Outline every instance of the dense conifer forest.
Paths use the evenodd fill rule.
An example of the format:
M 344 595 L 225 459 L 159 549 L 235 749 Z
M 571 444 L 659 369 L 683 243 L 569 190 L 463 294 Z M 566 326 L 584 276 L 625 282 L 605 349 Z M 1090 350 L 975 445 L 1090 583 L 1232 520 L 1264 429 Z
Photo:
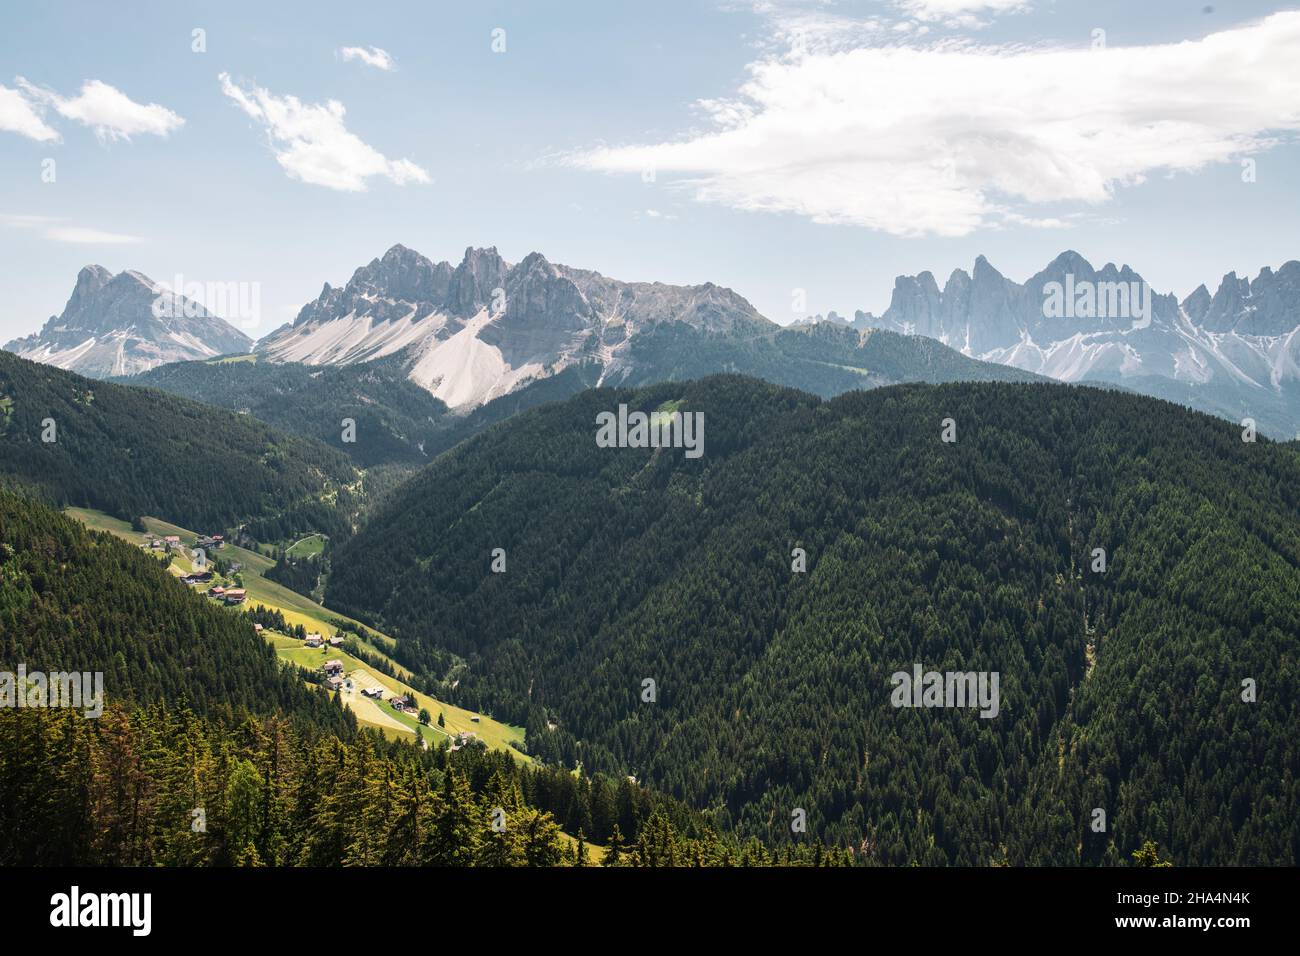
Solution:
M 1300 454 L 1294 445 L 1244 441 L 1237 425 L 1124 392 L 1044 384 L 899 385 L 827 399 L 733 375 L 633 389 L 594 389 L 540 408 L 492 403 L 462 421 L 475 433 L 402 485 L 383 467 L 385 494 L 351 539 L 348 462 L 319 444 L 154 391 L 113 386 L 0 356 L 1 463 L 20 494 L 0 491 L 0 664 L 41 670 L 103 670 L 109 707 L 103 718 L 25 709 L 0 713 L 1 862 L 283 864 L 340 863 L 575 864 L 578 834 L 623 864 L 1122 864 L 1149 857 L 1185 864 L 1295 863 L 1300 857 L 1297 651 L 1300 643 Z M 393 655 L 438 697 L 526 726 L 531 768 L 471 745 L 456 754 L 383 741 L 272 653 L 243 616 L 188 594 L 149 553 L 81 527 L 29 496 L 202 522 L 242 516 L 246 534 L 277 541 L 307 529 L 330 533 L 328 604 L 398 638 Z M 898 709 L 891 700 L 891 674 L 912 669 L 998 673 L 1002 695 L 996 718 L 961 709 Z M 619 407 L 704 413 L 704 454 L 596 445 L 596 415 Z M 260 488 L 266 509 L 238 514 L 232 497 L 199 502 L 164 479 L 195 454 L 224 455 L 225 489 Z M 54 405 L 64 448 L 38 448 L 43 405 Z M 316 570 L 287 562 L 272 576 L 309 591 Z M 212 826 L 202 835 L 176 824 L 201 802 Z M 579 366 L 543 394 L 554 398 L 584 383 Z M 208 427 L 234 429 L 200 452 Z M 520 826 L 493 830 L 498 806 Z
M 185 707 L 111 708 L 97 721 L 67 711 L 23 711 L 0 716 L 0 865 L 540 866 L 692 866 L 847 865 L 854 854 L 813 844 L 770 851 L 754 840 L 739 842 L 700 824 L 695 815 L 640 788 L 546 769 L 528 770 L 507 754 L 472 746 L 452 754 L 444 746 L 427 752 L 365 733 L 349 738 L 305 732 L 280 717 L 231 720 L 200 717 Z M 587 847 L 598 838 L 601 856 Z
M 349 455 L 360 468 L 387 463 L 424 464 L 430 459 L 423 449 L 446 429 L 447 405 L 407 378 L 399 364 L 389 360 L 335 367 L 317 367 L 294 363 L 275 364 L 241 361 L 172 363 L 117 381 L 157 389 L 244 413 L 296 435 L 310 437 Z M 352 419 L 356 441 L 344 441 L 343 419 Z
M 294 513 L 272 530 L 288 533 L 329 529 L 310 527 L 325 500 L 331 512 L 345 514 L 357 507 L 346 487 L 357 481 L 356 470 L 343 455 L 317 442 L 287 434 L 251 418 L 159 392 L 97 381 L 0 352 L 0 484 L 37 490 L 52 503 L 95 508 L 124 519 L 150 514 L 192 529 L 214 533 L 253 519 L 277 519 Z
M 406 378 L 398 358 L 348 366 L 320 367 L 292 363 L 274 364 L 247 361 L 174 363 L 114 382 L 156 389 L 247 414 L 295 435 L 310 436 L 347 454 L 372 477 L 376 468 L 385 467 L 401 478 L 461 441 L 525 409 L 568 398 L 599 383 L 601 366 L 584 361 L 495 399 L 465 414 L 451 414 L 442 402 Z M 353 419 L 355 441 L 343 441 L 342 419 Z
M 527 725 L 529 749 L 544 759 L 637 778 L 707 812 L 716 825 L 778 845 L 792 840 L 791 811 L 806 807 L 811 833 L 880 864 L 1117 864 L 1153 840 L 1178 864 L 1293 863 L 1300 858 L 1300 673 L 1300 456 L 1289 446 L 1242 440 L 1241 427 L 1150 398 L 1078 386 L 989 384 L 891 387 L 824 400 L 735 376 L 634 391 L 601 389 L 517 417 L 446 454 L 399 491 L 358 537 L 337 549 L 328 597 L 339 608 L 397 637 L 399 660 L 438 679 L 451 699 Z M 595 416 L 622 403 L 647 411 L 670 406 L 705 414 L 705 455 L 693 461 L 674 449 L 598 448 Z M 891 674 L 913 668 L 1000 673 L 1001 712 L 992 720 L 958 709 L 898 709 L 891 705 Z M 505 551 L 505 572 L 490 571 L 495 548 Z M 792 570 L 795 548 L 806 552 L 806 572 Z M 956 441 L 941 440 L 949 418 Z
M 250 619 L 217 606 L 188 590 L 152 556 L 108 534 L 88 531 L 79 523 L 30 500 L 0 490 L 0 665 L 11 672 L 21 662 L 31 671 L 103 671 L 106 700 L 142 704 L 183 701 L 199 713 L 289 713 L 344 734 L 356 729 L 354 717 L 308 689 L 297 675 L 279 663 L 270 647 L 254 633 Z
M 669 323 L 651 329 L 633 338 L 629 378 L 612 377 L 610 384 L 634 386 L 672 380 L 696 379 L 721 372 L 736 373 L 795 388 L 824 397 L 901 382 L 1001 381 L 1028 382 L 1044 380 L 1022 369 L 975 360 L 930 338 L 903 335 L 883 330 L 860 331 L 824 323 L 805 327 L 711 333 L 682 324 Z
M 345 366 L 311 366 L 295 363 L 273 364 L 258 360 L 177 362 L 114 381 L 160 390 L 247 414 L 296 435 L 311 437 L 349 455 L 358 466 L 421 466 L 459 442 L 523 410 L 566 399 L 605 381 L 607 372 L 594 355 L 463 414 L 451 413 L 441 401 L 405 377 L 407 358 L 400 354 L 386 359 Z M 667 324 L 641 333 L 633 342 L 632 361 L 624 368 L 608 371 L 610 383 L 628 385 L 691 379 L 726 371 L 748 375 L 829 397 L 848 391 L 908 381 L 1036 381 L 1039 377 L 1016 368 L 977 361 L 929 339 L 876 330 L 865 332 L 825 324 L 795 329 L 764 329 L 748 325 L 734 332 L 708 332 L 683 324 Z M 355 422 L 354 441 L 343 441 L 342 419 Z
M 595 862 L 584 841 L 606 848 L 604 866 L 831 864 L 851 863 L 852 855 L 812 844 L 776 852 L 720 834 L 688 808 L 627 781 L 547 767 L 526 768 L 509 754 L 471 745 L 455 753 L 392 742 L 358 728 L 354 715 L 306 684 L 297 668 L 281 664 L 252 627 L 253 620 L 288 631 L 282 615 L 261 610 L 247 615 L 212 605 L 167 574 L 157 559 L 107 534 L 96 533 L 36 502 L 0 490 L 0 671 L 101 671 L 107 705 L 100 717 L 86 718 L 79 710 L 5 707 L 0 713 L 0 865 L 574 865 Z M 496 810 L 504 811 L 505 828 L 493 827 Z

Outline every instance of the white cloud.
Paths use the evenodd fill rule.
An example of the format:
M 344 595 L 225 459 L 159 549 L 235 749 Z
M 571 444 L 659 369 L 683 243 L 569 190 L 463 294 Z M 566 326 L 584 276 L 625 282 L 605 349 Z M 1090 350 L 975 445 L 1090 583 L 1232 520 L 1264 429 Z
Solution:
M 615 174 L 648 171 L 693 192 L 695 199 L 740 209 L 793 213 L 819 222 L 864 226 L 897 235 L 965 235 L 977 229 L 1007 223 L 1058 223 L 1057 209 L 1044 219 L 1039 203 L 1096 204 L 1108 202 L 1117 187 L 1140 183 L 1149 175 L 1193 171 L 1264 149 L 1300 127 L 1300 12 L 1287 12 L 1195 41 L 1127 48 L 1011 48 L 952 41 L 924 46 L 893 45 L 770 57 L 750 65 L 750 78 L 733 100 L 699 103 L 712 120 L 712 130 L 668 142 L 591 149 L 567 158 L 572 166 Z
M 264 126 L 277 160 L 291 178 L 341 191 L 365 191 L 369 177 L 382 176 L 399 185 L 431 182 L 427 172 L 408 159 L 390 160 L 346 129 L 344 124 L 345 106 L 332 99 L 323 104 L 305 104 L 292 95 L 278 96 L 259 86 L 245 89 L 234 83 L 226 73 L 220 73 L 219 79 L 223 93 L 229 97 L 249 116 Z
M 885 34 L 892 25 L 878 16 L 857 17 L 835 11 L 824 0 L 752 0 L 752 10 L 767 22 L 769 34 L 759 45 L 769 48 L 776 47 L 799 51 L 823 51 L 850 48 L 870 42 Z
M 1029 8 L 1031 0 L 894 0 L 897 7 L 920 20 L 941 22 L 946 25 L 961 27 L 978 27 L 986 24 L 985 16 L 1023 12 Z
M 58 132 L 46 124 L 35 106 L 19 91 L 0 85 L 0 131 L 14 132 L 40 142 L 56 141 L 60 138 Z
M 396 69 L 396 65 L 391 55 L 381 48 L 373 47 L 344 47 L 339 49 L 338 53 L 346 61 L 358 60 L 367 65 L 385 71 L 392 71 Z
M 49 239 L 60 242 L 78 244 L 134 244 L 144 241 L 139 237 L 84 227 L 68 226 L 57 226 L 49 228 L 44 231 L 44 236 Z
M 115 88 L 99 80 L 85 80 L 77 97 L 66 98 L 49 89 L 34 85 L 19 76 L 16 81 L 30 101 L 51 107 L 61 116 L 77 121 L 94 130 L 99 137 L 114 140 L 121 138 L 129 140 L 131 136 L 144 133 L 165 137 L 184 124 L 185 120 L 177 114 L 156 103 L 145 104 L 137 103 Z
M 28 228 L 54 223 L 62 221 L 54 217 L 24 214 L 8 214 L 0 213 L 0 224 L 14 228 Z
M 105 231 L 87 227 L 65 224 L 65 220 L 56 217 L 22 214 L 0 214 L 0 224 L 10 228 L 29 229 L 38 229 L 43 238 L 59 242 L 77 244 L 133 244 L 143 242 L 142 238 L 130 235 Z

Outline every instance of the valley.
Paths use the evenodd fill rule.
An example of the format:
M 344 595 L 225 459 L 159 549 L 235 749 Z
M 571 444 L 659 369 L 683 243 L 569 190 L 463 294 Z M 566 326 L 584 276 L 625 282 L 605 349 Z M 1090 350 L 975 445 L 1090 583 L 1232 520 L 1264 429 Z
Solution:
M 504 725 L 491 718 L 437 700 L 405 684 L 406 672 L 388 656 L 393 640 L 264 577 L 273 562 L 261 553 L 228 544 L 218 551 L 209 553 L 209 561 L 219 557 L 242 565 L 237 582 L 228 575 L 218 575 L 211 584 L 239 585 L 248 593 L 242 605 L 229 612 L 241 614 L 259 607 L 282 614 L 288 626 L 327 636 L 342 634 L 359 645 L 366 655 L 380 660 L 395 672 L 391 676 L 349 653 L 342 647 L 306 648 L 302 640 L 267 628 L 262 633 L 279 658 L 311 672 L 318 672 L 327 659 L 343 662 L 343 674 L 353 682 L 355 689 L 337 691 L 360 722 L 398 739 L 417 738 L 431 743 L 456 742 L 457 734 L 480 741 L 489 748 L 506 751 L 525 763 L 532 759 L 522 752 L 523 728 Z M 88 509 L 68 508 L 66 513 L 93 530 L 108 532 L 136 546 L 146 546 L 149 541 L 176 535 L 184 548 L 172 554 L 169 572 L 179 579 L 196 570 L 190 556 L 200 536 L 195 532 L 152 517 L 141 518 L 146 532 L 135 532 L 128 523 Z M 426 709 L 433 719 L 424 727 L 411 715 L 395 710 L 387 699 L 401 695 L 413 699 L 415 713 Z M 377 700 L 359 693 L 364 688 L 382 687 L 385 699 Z M 340 626 L 349 626 L 356 630 L 340 631 Z
M 1300 560 L 1291 547 L 1300 461 L 1291 446 L 1242 442 L 1238 426 L 1119 389 L 1049 383 L 1022 371 L 981 363 L 923 338 L 822 324 L 745 338 L 678 325 L 646 332 L 629 352 L 646 384 L 599 387 L 600 366 L 580 364 L 467 412 L 431 413 L 426 465 L 409 456 L 410 388 L 396 365 L 315 370 L 246 358 L 164 366 L 159 373 L 230 407 L 228 412 L 132 384 L 96 382 L 10 358 L 0 381 L 10 409 L 0 463 L 21 484 L 29 474 L 84 527 L 108 533 L 176 581 L 196 572 L 190 549 L 204 546 L 212 577 L 190 588 L 222 593 L 198 602 L 226 621 L 258 626 L 270 660 L 289 666 L 303 712 L 447 762 L 495 755 L 553 785 L 632 787 L 705 846 L 754 845 L 797 856 L 835 847 L 869 865 L 1114 865 L 1153 843 L 1178 861 L 1285 860 L 1287 788 L 1252 776 L 1239 756 L 1215 751 L 1189 766 L 1180 754 L 1231 725 L 1257 736 L 1270 764 L 1293 759 L 1274 729 L 1293 722 L 1296 701 L 1273 682 L 1257 706 L 1239 714 L 1229 701 L 1234 675 L 1284 672 L 1300 625 Z M 106 434 L 126 435 L 146 413 L 155 426 L 139 440 L 186 432 L 190 415 L 248 430 L 252 448 L 302 450 L 266 477 L 301 474 L 293 508 L 262 495 L 243 501 L 220 482 L 211 501 L 168 479 L 194 462 L 187 445 L 156 444 L 142 481 L 116 480 L 133 501 L 116 516 L 78 500 L 78 484 L 47 479 L 24 453 L 41 405 L 64 408 L 61 429 L 113 470 L 116 443 L 85 443 L 91 420 Z M 889 676 L 900 671 L 988 675 L 995 695 L 970 722 L 943 708 L 906 713 L 889 708 Z M 599 441 L 599 422 L 626 411 L 698 415 L 709 436 L 699 455 Z M 594 818 L 595 790 L 565 800 L 526 789 L 523 799 L 556 814 L 555 843 L 572 851 L 582 830 L 593 855 L 619 842 L 610 815 Z M 356 400 L 395 443 L 357 455 L 298 433 L 338 415 L 331 402 Z M 1175 727 L 1135 725 L 1129 693 L 1150 701 L 1174 696 L 1188 659 L 1216 661 Z M 1230 793 L 1248 794 L 1247 816 L 1212 838 L 1191 824 Z M 1105 804 L 1125 829 L 1094 840 L 1078 828 L 1083 800 Z M 710 370 L 737 359 L 770 379 L 816 383 L 814 392 Z M 1083 571 L 1083 555 L 1100 539 L 1113 568 L 1102 578 Z M 625 830 L 649 854 L 650 809 L 627 816 Z M 227 444 L 207 450 L 222 477 L 245 467 Z M 802 841 L 782 823 L 790 806 L 805 810 L 812 841 Z M 236 414 L 240 395 L 260 394 L 267 425 Z M 1250 577 L 1291 604 L 1248 598 Z M 1139 654 L 1150 661 L 1138 691 L 1129 675 Z M 189 520 L 160 520 L 177 501 Z M 244 683 L 219 671 L 203 680 Z
M 1054 384 L 907 385 L 848 393 L 830 401 L 734 375 L 635 389 L 598 389 L 520 415 L 444 455 L 393 494 L 359 534 L 336 550 L 330 602 L 396 638 L 399 661 L 438 674 L 452 653 L 470 664 L 458 697 L 526 726 L 528 750 L 547 762 L 626 774 L 706 812 L 717 827 L 780 846 L 792 841 L 783 808 L 806 807 L 813 832 L 886 865 L 1110 865 L 1155 840 L 1182 863 L 1289 857 L 1290 818 L 1265 810 L 1297 799 L 1289 782 L 1255 774 L 1261 754 L 1197 747 L 1237 727 L 1284 765 L 1295 754 L 1276 732 L 1300 714 L 1289 663 L 1300 639 L 1299 458 L 1287 445 L 1244 442 L 1236 425 L 1123 391 Z M 649 412 L 667 405 L 703 413 L 710 437 L 700 460 L 653 448 L 601 448 L 593 439 L 599 416 L 622 405 Z M 1001 704 L 972 719 L 952 711 L 900 712 L 890 706 L 890 674 L 922 669 L 1000 674 Z M 1206 832 L 1192 823 L 1234 793 L 1249 794 L 1251 826 Z M 1127 823 L 1117 836 L 1090 834 L 1083 802 Z M 1270 695 L 1248 705 L 1237 696 L 1243 676 L 1267 673 Z M 1137 700 L 1170 702 L 1169 719 L 1146 719 Z M 1106 573 L 1091 573 L 1084 558 L 1099 545 L 1109 558 Z M 506 573 L 488 573 L 494 548 L 509 556 Z M 807 552 L 806 572 L 790 567 L 793 548 Z M 945 443 L 941 424 L 951 416 L 957 438 Z M 641 695 L 647 677 L 658 690 L 652 703 Z
M 1283 931 L 1300 851 L 1300 180 L 1300 10 L 1276 0 L 1116 3 L 1075 0 L 708 0 L 702 3 L 107 4 L 68 0 L 0 9 L 0 691 L 0 907 L 16 934 L 183 947 L 248 926 L 262 946 L 443 936 L 475 909 L 447 900 L 425 933 L 424 891 L 448 887 L 509 915 L 496 927 L 559 928 L 628 945 L 716 887 L 758 902 L 712 921 L 733 945 L 783 914 L 835 919 L 838 887 L 856 928 L 922 927 L 923 947 L 1160 928 Z

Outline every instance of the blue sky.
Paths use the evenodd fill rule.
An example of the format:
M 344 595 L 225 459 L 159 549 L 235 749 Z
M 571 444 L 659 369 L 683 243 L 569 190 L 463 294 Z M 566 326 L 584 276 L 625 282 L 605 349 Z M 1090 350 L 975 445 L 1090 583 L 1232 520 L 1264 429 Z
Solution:
M 512 262 L 537 249 L 551 259 L 625 279 L 730 285 L 778 322 L 794 320 L 795 290 L 803 290 L 807 313 L 885 308 L 895 275 L 931 269 L 940 279 L 984 254 L 1008 276 L 1021 281 L 1065 248 L 1134 266 L 1159 290 L 1184 294 L 1232 269 L 1251 275 L 1300 255 L 1297 20 L 1266 16 L 1294 7 L 1270 2 L 971 0 L 429 3 L 73 3 L 8 5 L 0 15 L 0 341 L 32 331 L 63 307 L 81 265 L 137 269 L 159 280 L 259 283 L 262 334 L 290 319 L 303 303 L 397 242 L 455 263 L 467 245 L 495 245 Z M 349 47 L 385 50 L 395 69 L 341 55 Z M 191 51 L 193 29 L 206 31 L 206 52 Z M 1243 182 L 1241 161 L 1255 159 L 1255 182 Z M 323 105 L 333 100 L 346 111 L 331 124 Z M 493 30 L 505 30 L 505 52 L 493 52 Z M 54 182 L 42 181 L 45 160 L 54 159 Z

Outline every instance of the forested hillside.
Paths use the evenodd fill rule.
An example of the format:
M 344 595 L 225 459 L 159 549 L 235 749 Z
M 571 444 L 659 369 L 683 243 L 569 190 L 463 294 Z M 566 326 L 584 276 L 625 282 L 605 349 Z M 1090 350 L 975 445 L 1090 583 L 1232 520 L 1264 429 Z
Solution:
M 399 358 L 344 366 L 314 366 L 252 360 L 187 362 L 161 366 L 146 373 L 115 380 L 128 385 L 153 388 L 247 414 L 297 435 L 308 435 L 349 455 L 360 467 L 390 466 L 388 470 L 408 475 L 412 465 L 422 465 L 459 442 L 523 410 L 570 397 L 599 383 L 601 368 L 596 362 L 580 363 L 493 400 L 466 414 L 451 414 L 440 400 L 405 377 Z M 355 441 L 343 442 L 342 419 L 355 421 Z
M 294 434 L 310 437 L 346 453 L 361 467 L 390 463 L 425 463 L 429 457 L 423 449 L 447 428 L 441 421 L 448 414 L 445 404 L 408 378 L 395 362 L 383 361 L 345 366 L 310 366 L 297 363 L 273 364 L 251 358 L 246 360 L 197 361 L 168 364 L 129 378 L 118 379 L 121 383 L 150 387 L 250 415 Z M 344 418 L 354 422 L 354 441 L 344 441 Z
M 148 703 L 186 701 L 199 712 L 294 714 L 343 733 L 355 728 L 355 719 L 304 686 L 299 676 L 279 665 L 272 649 L 254 633 L 250 622 L 195 595 L 168 573 L 157 558 L 110 535 L 87 531 L 81 524 L 34 502 L 0 490 L 0 669 L 12 673 L 20 663 L 30 671 L 101 671 L 105 698 L 111 702 Z
M 345 366 L 312 366 L 296 363 L 276 364 L 262 358 L 173 363 L 116 382 L 155 388 L 250 415 L 296 435 L 308 436 L 348 454 L 359 467 L 422 465 L 457 443 L 523 410 L 570 397 L 600 384 L 637 385 L 697 378 L 721 372 L 741 373 L 829 397 L 848 391 L 904 382 L 995 381 L 1036 381 L 1040 377 L 1015 368 L 973 360 L 931 339 L 878 330 L 865 332 L 823 324 L 800 328 L 759 331 L 748 325 L 734 332 L 709 332 L 679 322 L 651 328 L 632 339 L 627 360 L 605 365 L 594 353 L 552 375 L 547 375 L 462 414 L 450 414 L 442 402 L 406 377 L 403 355 Z M 354 441 L 344 441 L 341 423 L 347 417 L 355 423 Z
M 661 326 L 633 339 L 626 376 L 617 371 L 610 375 L 607 384 L 646 385 L 669 380 L 688 380 L 722 372 L 741 373 L 829 398 L 847 391 L 911 382 L 1001 381 L 1016 382 L 1043 381 L 1041 377 L 1022 370 L 969 358 L 933 339 L 879 330 L 860 331 L 822 323 L 814 325 L 755 333 L 708 334 L 684 325 Z
M 319 691 L 307 688 L 297 669 L 279 664 L 246 615 L 209 604 L 166 573 L 157 559 L 107 534 L 95 533 L 39 504 L 0 491 L 0 673 L 79 671 L 103 672 L 103 715 L 89 718 L 78 709 L 0 708 L 0 865 L 557 865 L 596 860 L 559 830 L 600 841 L 608 865 L 697 865 L 849 862 L 850 856 L 812 845 L 780 854 L 715 833 L 697 813 L 627 781 L 526 766 L 474 744 L 453 755 L 444 747 L 427 751 L 358 731 L 356 719 Z M 492 827 L 496 807 L 508 814 L 504 831 Z M 193 828 L 195 808 L 203 810 L 203 828 Z
M 0 352 L 0 483 L 34 488 L 54 503 L 95 508 L 125 519 L 148 514 L 212 533 L 246 521 L 302 512 L 302 520 L 288 520 L 286 532 L 334 529 L 313 526 L 312 507 L 328 500 L 330 509 L 345 514 L 356 507 L 345 486 L 357 480 L 356 470 L 344 456 L 314 441 L 280 431 L 254 419 L 158 392 L 96 381 Z
M 621 785 L 544 768 L 529 770 L 505 754 L 473 746 L 452 754 L 444 746 L 427 751 L 365 733 L 350 739 L 306 733 L 280 718 L 234 721 L 199 717 L 186 708 L 113 709 L 96 723 L 68 711 L 22 711 L 0 716 L 0 865 L 194 866 L 199 865 L 366 866 L 619 866 L 845 865 L 853 855 L 814 844 L 772 851 L 751 840 L 742 843 L 701 825 L 694 814 L 625 781 Z M 593 832 L 601 835 L 600 854 L 585 843 Z M 195 809 L 202 810 L 202 829 L 193 827 Z
M 1117 863 L 1151 839 L 1180 863 L 1294 863 L 1300 856 L 1300 672 L 1300 455 L 1286 445 L 1242 442 L 1240 427 L 1166 403 L 1119 392 L 1058 385 L 977 384 L 891 387 L 827 400 L 732 376 L 634 391 L 601 389 L 519 416 L 448 453 L 397 492 L 364 532 L 337 552 L 330 602 L 397 637 L 402 662 L 443 678 L 454 700 L 527 725 L 529 746 L 542 757 L 636 777 L 711 812 L 718 824 L 776 842 L 791 840 L 791 812 L 806 808 L 810 831 L 880 863 Z M 649 412 L 666 406 L 705 414 L 705 453 L 596 446 L 596 415 L 624 403 Z M 929 670 L 998 672 L 1002 706 L 991 720 L 967 710 L 893 708 L 890 675 L 918 664 Z M 492 549 L 505 550 L 506 571 L 492 573 Z M 805 549 L 807 571 L 792 571 L 793 549 Z M 1104 833 L 1089 828 L 1099 807 L 1108 820 Z M 1106 571 L 1094 571 L 1096 548 L 1105 549 Z M 658 698 L 644 700 L 645 680 L 654 680 Z

